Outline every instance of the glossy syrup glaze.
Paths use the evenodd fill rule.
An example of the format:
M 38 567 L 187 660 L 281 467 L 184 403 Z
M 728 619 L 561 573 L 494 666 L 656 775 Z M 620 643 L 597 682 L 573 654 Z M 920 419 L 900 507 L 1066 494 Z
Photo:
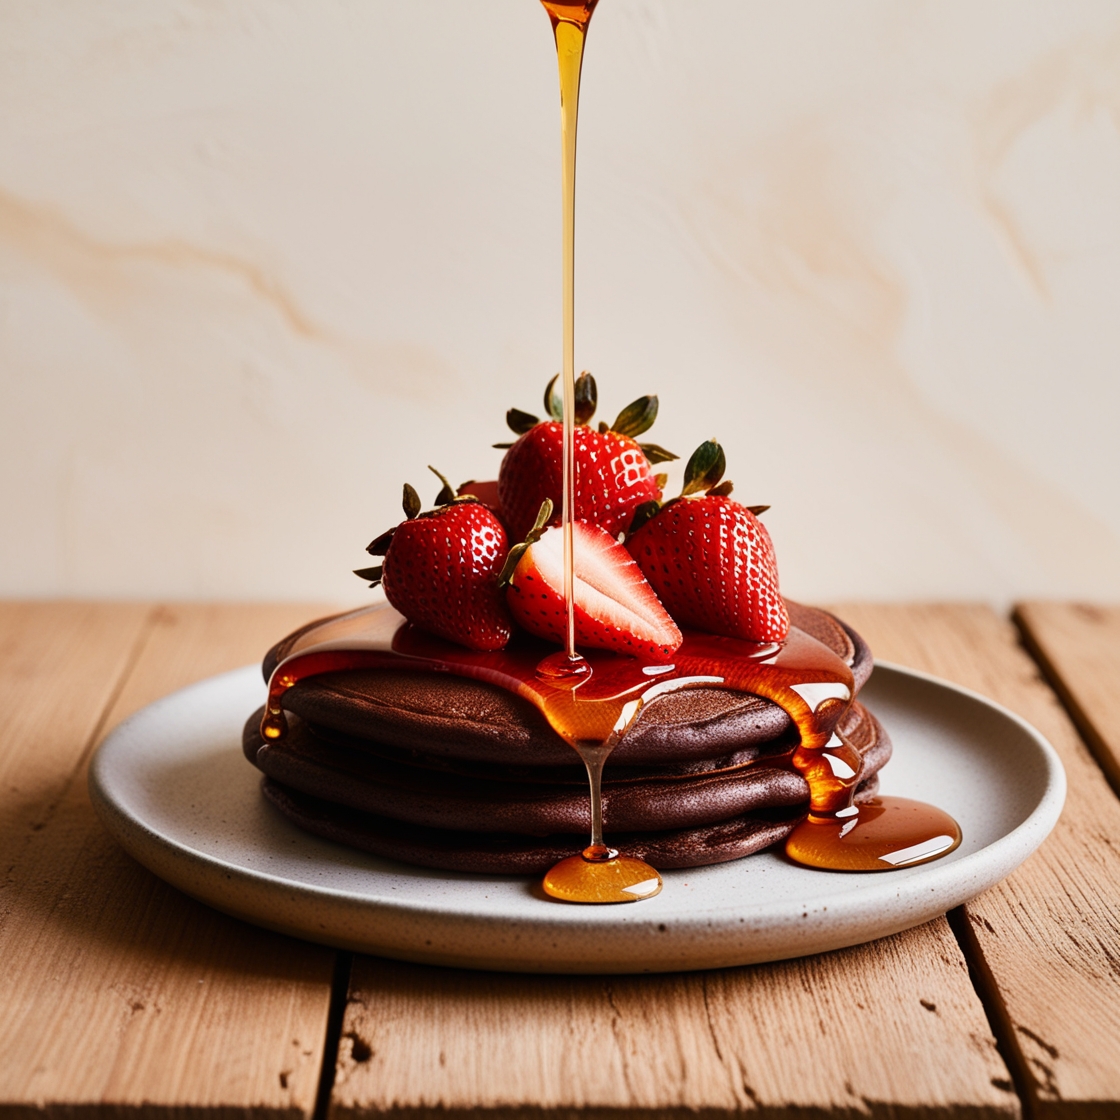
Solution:
M 785 710 L 800 733 L 800 744 L 789 759 L 810 785 L 809 814 L 787 843 L 787 853 L 799 863 L 838 870 L 883 870 L 912 865 L 948 853 L 959 841 L 959 830 L 950 817 L 935 808 L 894 798 L 879 798 L 859 809 L 852 804 L 861 765 L 859 753 L 836 730 L 854 695 L 851 668 L 828 647 L 795 627 L 782 645 L 763 645 L 689 630 L 670 664 L 656 665 L 590 650 L 579 674 L 556 673 L 556 654 L 541 661 L 539 647 L 513 647 L 499 652 L 473 652 L 423 633 L 387 605 L 376 605 L 331 619 L 302 631 L 281 652 L 282 659 L 272 673 L 261 736 L 278 739 L 287 728 L 282 699 L 289 688 L 307 677 L 348 669 L 391 668 L 453 674 L 489 683 L 526 698 L 541 711 L 553 729 L 586 759 L 590 754 L 600 767 L 644 705 L 669 692 L 691 687 L 715 687 L 762 696 Z M 653 876 L 642 861 L 611 857 L 612 848 L 588 849 L 557 866 L 546 877 L 546 890 L 560 898 L 631 901 L 650 896 L 629 888 L 647 889 Z

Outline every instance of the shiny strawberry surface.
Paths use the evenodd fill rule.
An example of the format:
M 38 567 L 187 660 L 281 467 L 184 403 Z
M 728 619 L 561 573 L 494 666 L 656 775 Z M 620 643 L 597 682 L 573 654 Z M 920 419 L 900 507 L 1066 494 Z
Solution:
M 625 545 L 677 625 L 757 642 L 784 641 L 789 631 L 789 616 L 779 592 L 777 565 L 773 546 L 765 527 L 751 511 L 728 497 L 707 494 L 673 500 L 629 539 Z
M 477 501 L 460 501 L 407 521 L 397 527 L 385 556 L 382 584 L 389 602 L 411 622 L 436 635 L 475 650 L 498 650 L 504 648 L 512 635 L 512 624 L 497 578 L 510 546 L 505 530 L 493 512 Z

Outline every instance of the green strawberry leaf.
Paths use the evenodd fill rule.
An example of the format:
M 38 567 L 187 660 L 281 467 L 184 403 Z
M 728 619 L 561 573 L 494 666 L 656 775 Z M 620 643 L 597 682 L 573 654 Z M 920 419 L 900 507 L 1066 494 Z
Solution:
M 697 493 L 706 492 L 719 483 L 726 468 L 725 452 L 715 439 L 704 442 L 694 451 L 687 464 L 685 470 L 682 497 Z
M 771 508 L 770 505 L 756 505 L 747 507 L 750 512 L 757 517 Z
M 574 391 L 574 419 L 576 424 L 586 424 L 592 419 L 597 406 L 597 387 L 593 376 L 585 370 L 575 380 Z M 544 402 L 546 410 L 555 421 L 563 421 L 563 401 L 562 390 L 558 390 L 557 385 L 561 375 L 557 373 L 549 382 L 545 391 Z
M 396 525 L 380 535 L 368 545 L 366 551 L 372 555 L 377 556 L 384 556 L 387 552 L 393 536 L 396 531 Z
M 524 434 L 540 422 L 538 417 L 515 408 L 507 410 L 506 421 L 511 430 L 520 435 Z
M 407 519 L 412 520 L 419 514 L 422 507 L 421 501 L 416 491 L 411 485 L 406 482 L 403 487 L 403 491 L 402 506 Z
M 586 424 L 592 419 L 597 407 L 597 386 L 594 378 L 588 371 L 584 371 L 575 379 L 575 390 L 574 399 L 576 424 Z
M 636 438 L 651 428 L 658 415 L 658 396 L 648 395 L 639 398 L 624 408 L 610 427 L 615 433 L 632 438 Z
M 542 503 L 532 528 L 526 536 L 525 540 L 513 546 L 508 553 L 498 578 L 498 585 L 501 589 L 508 585 L 521 558 L 530 545 L 536 542 L 552 517 L 554 507 L 552 501 L 546 497 Z
M 729 480 L 724 480 L 716 486 L 712 487 L 708 492 L 710 496 L 729 496 L 733 490 L 733 483 Z
M 529 546 L 522 542 L 512 547 L 508 553 L 498 578 L 498 588 L 504 588 L 508 586 L 515 570 L 522 556 Z
M 663 491 L 668 482 L 668 474 L 664 473 L 659 473 L 654 476 L 655 485 L 659 488 L 658 489 Z
M 651 465 L 659 463 L 672 461 L 678 459 L 677 455 L 653 443 L 641 443 L 639 446 L 647 458 Z
M 526 536 L 524 543 L 528 545 L 536 542 L 540 537 L 544 529 L 552 518 L 554 505 L 550 498 L 545 498 L 540 507 L 533 526 Z
M 563 404 L 562 393 L 557 391 L 557 383 L 561 376 L 558 372 L 549 382 L 544 393 L 544 405 L 546 413 L 554 420 L 563 421 Z
M 442 482 L 442 487 L 438 493 L 435 500 L 435 506 L 441 506 L 451 503 L 455 498 L 455 492 L 448 479 L 435 468 L 429 464 L 428 469 Z
M 362 579 L 370 582 L 370 588 L 375 587 L 381 582 L 383 570 L 383 566 L 379 565 L 378 566 L 354 570 L 354 574 L 358 576 Z

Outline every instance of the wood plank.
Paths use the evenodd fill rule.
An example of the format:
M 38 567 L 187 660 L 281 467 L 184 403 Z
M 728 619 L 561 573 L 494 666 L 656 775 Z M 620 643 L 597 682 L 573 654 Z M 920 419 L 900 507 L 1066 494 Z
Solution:
M 982 973 L 998 994 L 997 1013 L 1004 1016 L 1013 1064 L 1031 1093 L 1038 1117 L 1112 1118 L 1120 1114 L 1120 806 L 1057 699 L 1020 646 L 1013 626 L 985 607 L 903 607 L 855 605 L 838 609 L 868 640 L 878 656 L 932 672 L 986 694 L 1029 720 L 1055 745 L 1065 767 L 1070 788 L 1064 813 L 1052 836 L 1026 864 L 1004 882 L 968 904 L 965 909 Z
M 1116 792 L 1120 795 L 1120 605 L 1111 607 L 1047 602 L 1033 602 L 1019 605 L 1014 615 L 1029 649 L 1043 669 Z
M 84 753 L 90 748 L 97 728 L 145 634 L 149 608 L 142 604 L 124 605 L 81 603 L 0 602 L 0 709 L 4 714 L 4 732 L 0 752 L 0 848 L 11 865 L 29 835 L 43 828 Z
M 484 1109 L 487 1115 L 573 1117 L 579 1112 L 666 1117 L 730 1115 L 746 1111 L 762 1116 L 1017 1116 L 1018 1102 L 970 984 L 962 957 L 944 919 L 871 945 L 792 962 L 711 972 L 639 977 L 594 977 L 495 975 L 355 958 L 331 1109 L 332 1120 L 389 1112 L 449 1118 Z
M 47 824 L 30 839 L 3 887 L 0 958 L 5 976 L 0 1024 L 0 1110 L 6 1114 L 182 1115 L 204 1110 L 221 1116 L 309 1117 L 313 1107 L 324 1044 L 334 954 L 328 950 L 262 931 L 214 912 L 160 882 L 125 855 L 101 828 L 89 804 L 82 764 Z M 271 641 L 316 612 L 312 607 L 183 606 L 158 608 L 150 614 L 142 652 L 108 713 L 107 727 L 156 696 L 200 678 L 258 658 Z M 45 708 L 39 721 L 41 734 L 50 734 L 51 713 Z M 70 673 L 62 687 L 82 688 L 81 674 Z M 103 700 L 103 692 L 86 689 L 90 707 Z

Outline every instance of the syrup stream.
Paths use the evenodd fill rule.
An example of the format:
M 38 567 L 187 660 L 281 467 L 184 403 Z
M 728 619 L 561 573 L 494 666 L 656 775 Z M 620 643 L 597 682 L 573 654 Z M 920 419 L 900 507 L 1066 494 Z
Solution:
M 575 358 L 574 335 L 575 305 L 575 186 L 579 91 L 586 34 L 597 0 L 574 4 L 555 3 L 542 0 L 551 20 L 558 60 L 561 109 L 562 199 L 562 303 L 563 337 L 562 392 L 563 408 L 562 479 L 563 585 L 566 607 L 566 653 L 573 663 L 580 658 L 575 645 L 573 531 L 575 472 L 574 430 L 575 424 Z
M 561 522 L 563 537 L 563 587 L 566 610 L 566 653 L 569 673 L 585 674 L 588 667 L 575 646 L 574 590 L 575 390 L 575 189 L 579 91 L 586 34 L 597 0 L 585 0 L 576 4 L 541 0 L 552 23 L 558 63 L 561 107 L 563 276 L 562 280 L 563 349 L 562 382 L 563 417 Z M 598 902 L 631 901 L 660 892 L 662 880 L 655 870 L 637 859 L 619 860 L 619 853 L 602 843 L 601 780 L 603 764 L 618 738 L 614 731 L 611 737 L 599 743 L 573 743 L 588 772 L 591 813 L 591 842 L 581 855 L 561 862 L 547 874 L 542 885 L 546 893 L 570 901 Z M 642 892 L 631 892 L 636 883 L 644 884 Z

